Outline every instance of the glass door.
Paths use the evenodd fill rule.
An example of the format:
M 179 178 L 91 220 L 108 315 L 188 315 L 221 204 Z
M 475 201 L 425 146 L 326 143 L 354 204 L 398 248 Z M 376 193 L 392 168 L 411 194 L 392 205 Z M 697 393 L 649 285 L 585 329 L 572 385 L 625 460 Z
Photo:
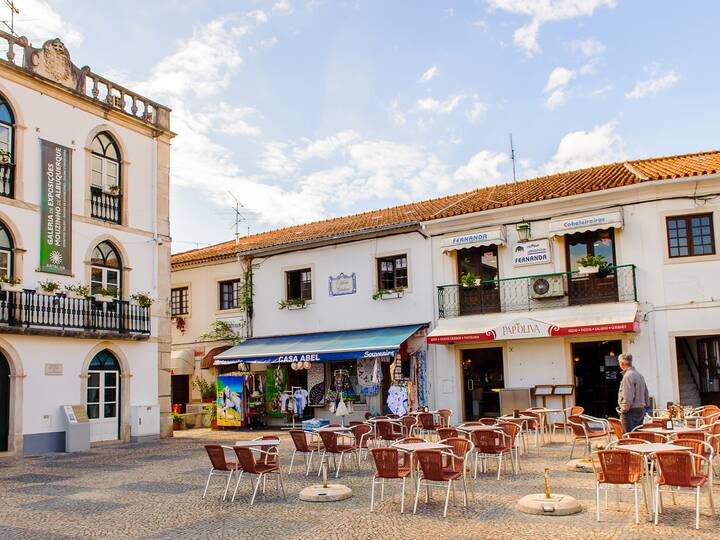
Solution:
M 463 351 L 463 374 L 465 413 L 464 421 L 471 421 L 483 417 L 495 417 L 500 416 L 500 405 L 499 392 L 504 386 L 503 350 L 499 347 L 470 349 Z
M 91 441 L 115 440 L 119 438 L 118 391 L 119 371 L 88 371 L 87 400 L 87 414 L 91 424 Z

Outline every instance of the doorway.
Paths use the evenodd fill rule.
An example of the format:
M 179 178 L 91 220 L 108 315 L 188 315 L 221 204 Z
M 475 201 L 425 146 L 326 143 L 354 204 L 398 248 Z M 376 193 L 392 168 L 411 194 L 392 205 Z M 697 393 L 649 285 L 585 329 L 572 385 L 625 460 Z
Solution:
M 120 367 L 116 358 L 106 349 L 96 354 L 89 366 L 86 399 L 86 411 L 91 424 L 91 442 L 119 439 L 120 397 Z
M 10 372 L 9 365 L 5 357 L 0 352 L 0 451 L 8 451 L 9 445 L 9 420 L 10 398 Z
M 576 404 L 585 408 L 585 412 L 592 416 L 606 418 L 610 416 L 617 417 L 618 394 L 622 375 L 619 365 L 618 358 L 622 351 L 622 344 L 620 340 L 609 340 L 605 341 L 581 342 L 571 344 L 576 387 Z
M 475 420 L 482 417 L 495 417 L 500 416 L 500 405 L 499 392 L 504 386 L 503 350 L 500 346 L 491 348 L 469 349 L 462 351 L 463 380 L 465 413 L 464 417 L 465 421 Z
M 181 414 L 187 413 L 186 407 L 190 400 L 190 379 L 188 375 L 171 375 L 171 396 L 172 410 Z

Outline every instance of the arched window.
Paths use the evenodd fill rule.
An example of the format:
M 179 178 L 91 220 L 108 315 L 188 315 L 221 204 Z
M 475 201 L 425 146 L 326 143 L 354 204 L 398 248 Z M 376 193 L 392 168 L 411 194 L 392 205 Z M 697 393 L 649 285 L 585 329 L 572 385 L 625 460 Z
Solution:
M 13 166 L 15 161 L 14 156 L 14 129 L 15 121 L 14 116 L 10 107 L 6 100 L 0 95 L 0 196 L 12 197 L 14 192 L 13 187 Z
M 0 222 L 0 276 L 4 275 L 7 276 L 12 276 L 14 271 L 13 264 L 13 244 L 12 237 L 5 225 Z
M 103 371 L 107 370 L 114 371 L 120 371 L 120 367 L 118 362 L 114 355 L 109 351 L 105 349 L 97 353 L 93 358 L 89 366 L 88 370 Z
M 95 355 L 88 368 L 88 375 L 86 401 L 86 411 L 91 424 L 91 441 L 112 440 L 119 438 L 120 382 L 120 366 L 114 355 L 109 350 L 102 350 Z
M 122 265 L 121 257 L 115 247 L 109 241 L 103 241 L 97 245 L 93 251 L 91 259 L 91 294 L 97 294 L 99 289 L 103 289 L 113 294 L 110 295 L 120 298 Z
M 111 136 L 106 132 L 100 132 L 93 140 L 91 147 L 91 184 L 113 194 L 117 194 L 120 185 L 119 181 L 120 177 L 120 153 L 117 145 Z

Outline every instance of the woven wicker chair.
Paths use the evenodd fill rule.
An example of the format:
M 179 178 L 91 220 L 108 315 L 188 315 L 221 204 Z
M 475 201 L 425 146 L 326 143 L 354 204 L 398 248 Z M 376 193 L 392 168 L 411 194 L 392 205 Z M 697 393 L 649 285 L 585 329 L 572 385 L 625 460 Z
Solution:
M 642 440 L 648 443 L 663 443 L 667 440 L 664 435 L 659 433 L 637 430 L 630 433 L 626 434 L 629 438 L 638 439 Z
M 622 439 L 624 432 L 621 420 L 613 417 L 609 417 L 608 422 L 615 436 L 618 440 Z
M 317 443 L 313 442 L 308 442 L 306 433 L 298 428 L 294 430 L 290 430 L 289 433 L 294 444 L 295 448 L 292 455 L 288 473 L 291 474 L 294 461 L 297 453 L 302 453 L 305 463 L 305 475 L 308 476 L 312 464 L 312 460 L 316 452 L 319 453 L 322 447 Z
M 363 458 L 363 451 L 365 452 L 364 457 L 366 460 L 370 446 L 370 443 L 376 441 L 376 436 L 372 428 L 369 424 L 361 423 L 352 426 L 352 432 L 355 439 L 355 444 L 360 455 L 359 458 Z
M 263 484 L 263 494 L 265 491 L 265 484 L 264 480 L 267 474 L 277 474 L 277 484 L 278 490 L 282 490 L 283 497 L 285 497 L 284 486 L 280 469 L 277 461 L 273 462 L 268 462 L 268 458 L 273 456 L 277 459 L 277 453 L 273 454 L 267 451 L 254 448 L 242 447 L 232 447 L 237 457 L 239 466 L 241 469 L 231 501 L 234 501 L 238 491 L 239 485 L 243 475 L 256 475 L 257 477 L 250 503 L 251 507 L 253 505 L 260 485 Z M 261 457 L 257 462 L 253 453 L 254 452 L 260 453 Z
M 458 430 L 455 428 L 439 428 L 438 431 L 438 435 L 441 440 L 459 436 Z
M 605 485 L 605 504 L 607 509 L 607 487 L 612 486 L 628 485 L 634 490 L 635 516 L 635 523 L 639 524 L 639 513 L 638 486 L 642 481 L 644 466 L 644 458 L 639 454 L 620 449 L 598 451 L 598 458 L 601 470 L 596 472 L 596 521 L 600 521 L 600 490 Z
M 238 463 L 233 461 L 226 460 L 224 448 L 218 444 L 208 444 L 205 448 L 211 463 L 211 468 L 206 483 L 202 498 L 206 497 L 210 481 L 213 475 L 227 476 L 227 480 L 222 500 L 226 499 L 233 473 L 238 472 Z
M 463 482 L 464 494 L 464 506 L 467 506 L 467 489 L 464 475 L 460 472 L 445 469 L 443 465 L 443 456 L 452 456 L 451 453 L 434 450 L 417 450 L 415 455 L 421 470 L 421 475 L 417 482 L 415 500 L 412 514 L 416 514 L 420 488 L 425 484 L 427 491 L 427 497 L 428 503 L 430 498 L 430 487 L 440 485 L 447 485 L 443 517 L 446 518 L 450 494 L 454 482 L 461 478 Z
M 475 460 L 473 477 L 477 478 L 478 461 L 481 461 L 483 472 L 488 472 L 487 459 L 491 457 L 496 457 L 498 461 L 498 469 L 497 478 L 500 478 L 504 456 L 509 456 L 512 467 L 513 474 L 515 474 L 515 462 L 512 458 L 512 443 L 510 439 L 502 429 L 498 428 L 497 430 L 489 431 L 475 431 L 471 432 L 471 440 L 475 447 Z
M 586 454 L 589 455 L 592 453 L 591 442 L 593 439 L 606 438 L 609 444 L 610 431 L 605 430 L 593 431 L 588 428 L 588 421 L 584 416 L 572 415 L 568 417 L 568 424 L 572 430 L 573 442 L 570 457 L 572 459 L 577 441 L 582 440 L 585 444 L 586 450 Z
M 335 470 L 335 477 L 338 478 L 345 454 L 355 455 L 357 467 L 359 471 L 359 456 L 355 443 L 340 443 L 339 440 L 340 435 L 337 432 L 320 430 L 319 433 L 324 447 L 321 455 L 320 468 L 318 472 L 318 477 L 322 470 L 322 466 L 328 454 L 332 456 Z M 339 463 L 335 458 L 339 455 Z
M 402 438 L 403 438 L 402 428 L 401 425 L 394 421 L 387 419 L 383 420 L 379 420 L 375 422 L 375 429 L 378 440 L 388 443 L 392 443 Z
M 372 479 L 371 498 L 370 511 L 374 512 L 375 490 L 375 486 L 377 482 L 381 482 L 381 502 L 384 498 L 384 489 L 386 481 L 397 481 L 401 482 L 401 502 L 400 513 L 404 512 L 406 480 L 410 473 L 410 468 L 401 467 L 399 463 L 399 453 L 397 448 L 374 448 L 370 450 L 372 454 L 376 469 L 376 471 Z
M 437 413 L 439 417 L 439 426 L 444 428 L 450 427 L 450 419 L 452 415 L 452 410 L 448 409 L 438 409 Z

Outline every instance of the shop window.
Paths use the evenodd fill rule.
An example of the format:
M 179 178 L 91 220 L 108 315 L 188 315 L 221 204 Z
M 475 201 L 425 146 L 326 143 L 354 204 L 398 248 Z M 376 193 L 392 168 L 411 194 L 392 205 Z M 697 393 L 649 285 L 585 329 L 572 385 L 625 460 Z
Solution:
M 312 274 L 310 268 L 286 272 L 286 299 L 288 300 L 295 299 L 312 300 Z
M 219 304 L 221 310 L 238 309 L 241 304 L 241 282 L 240 278 L 235 280 L 225 281 L 219 283 Z
M 91 259 L 91 294 L 97 294 L 101 289 L 113 296 L 120 298 L 121 286 L 122 261 L 119 254 L 113 245 L 110 242 L 104 241 L 97 245 L 93 251 Z
M 712 213 L 668 217 L 666 220 L 667 228 L 668 252 L 670 258 L 675 258 L 693 256 L 711 255 L 715 253 Z
M 572 271 L 577 269 L 579 260 L 589 255 L 599 256 L 603 256 L 608 266 L 615 266 L 614 233 L 614 229 L 591 231 L 567 235 L 565 239 L 566 249 L 566 256 L 568 271 Z
M 386 257 L 377 259 L 378 283 L 378 288 L 384 290 L 389 290 L 408 287 L 408 278 L 407 255 L 403 254 L 390 257 Z
M 179 288 L 175 288 L 171 289 L 171 316 L 187 315 L 189 311 L 189 291 L 188 287 L 183 287 Z

